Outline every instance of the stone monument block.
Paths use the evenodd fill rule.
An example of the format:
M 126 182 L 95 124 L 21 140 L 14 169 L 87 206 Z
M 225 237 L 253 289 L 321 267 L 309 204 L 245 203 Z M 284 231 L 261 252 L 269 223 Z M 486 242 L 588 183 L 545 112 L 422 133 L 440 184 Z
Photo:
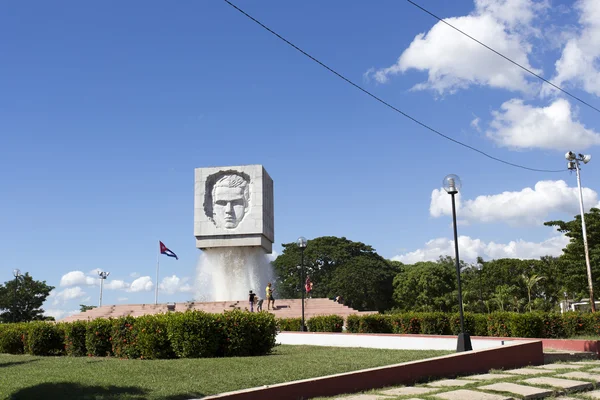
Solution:
M 224 247 L 245 247 L 249 246 L 262 247 L 267 253 L 271 253 L 274 236 L 273 185 L 272 180 L 262 165 L 245 165 L 241 166 L 196 168 L 195 175 L 194 234 L 196 238 L 196 247 L 202 249 Z

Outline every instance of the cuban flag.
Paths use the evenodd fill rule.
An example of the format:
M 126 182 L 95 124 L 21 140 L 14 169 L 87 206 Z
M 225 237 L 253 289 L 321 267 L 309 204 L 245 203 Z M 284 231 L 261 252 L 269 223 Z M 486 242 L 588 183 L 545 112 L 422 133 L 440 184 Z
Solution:
M 165 246 L 162 242 L 159 241 L 160 245 L 160 253 L 163 254 L 167 255 L 167 256 L 176 258 L 177 261 L 178 259 L 178 258 L 176 254 Z

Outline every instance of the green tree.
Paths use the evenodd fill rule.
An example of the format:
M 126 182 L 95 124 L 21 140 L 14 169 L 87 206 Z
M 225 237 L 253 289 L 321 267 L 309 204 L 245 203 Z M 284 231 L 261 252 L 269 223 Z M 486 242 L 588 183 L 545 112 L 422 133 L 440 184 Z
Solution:
M 45 281 L 37 281 L 32 278 L 29 273 L 25 273 L 17 278 L 6 282 L 0 286 L 0 321 L 5 323 L 10 322 L 25 322 L 44 319 L 42 305 L 54 287 L 47 285 Z
M 304 254 L 305 275 L 310 275 L 313 285 L 312 297 L 325 297 L 332 298 L 337 295 L 342 296 L 346 304 L 361 310 L 382 310 L 392 306 L 392 279 L 401 267 L 400 263 L 392 263 L 379 256 L 372 247 L 363 243 L 350 241 L 344 237 L 340 238 L 331 236 L 326 236 L 313 239 L 308 241 Z M 300 298 L 303 285 L 300 276 L 301 252 L 296 243 L 282 244 L 283 252 L 272 263 L 274 268 L 276 292 L 280 298 Z
M 536 274 L 530 275 L 532 276 L 527 276 L 526 274 L 522 274 L 521 277 L 526 286 L 528 294 L 528 304 L 530 313 L 532 311 L 531 300 L 531 293 L 534 286 L 540 281 L 544 279 L 544 277 Z
M 544 225 L 558 228 L 559 232 L 564 233 L 570 240 L 563 252 L 560 258 L 562 266 L 562 273 L 563 283 L 566 290 L 570 295 L 576 298 L 589 298 L 589 292 L 582 231 L 581 222 L 581 215 L 576 215 L 572 221 L 566 221 L 558 220 L 545 222 Z M 591 208 L 589 212 L 584 214 L 585 218 L 590 260 L 594 287 L 598 287 L 600 279 L 600 209 L 596 208 Z
M 96 308 L 96 306 L 87 305 L 83 304 L 80 304 L 80 312 L 85 312 L 92 309 Z
M 454 262 L 450 257 L 442 258 L 436 262 L 421 262 L 411 265 L 405 265 L 402 271 L 397 274 L 393 281 L 394 290 L 393 294 L 398 308 L 402 311 L 441 311 L 445 312 L 452 311 L 455 304 L 458 309 L 458 304 L 456 295 L 456 272 Z
M 492 297 L 492 298 L 496 303 L 501 311 L 510 311 L 509 306 L 512 299 L 514 300 L 515 286 L 510 286 L 505 284 L 497 287 Z

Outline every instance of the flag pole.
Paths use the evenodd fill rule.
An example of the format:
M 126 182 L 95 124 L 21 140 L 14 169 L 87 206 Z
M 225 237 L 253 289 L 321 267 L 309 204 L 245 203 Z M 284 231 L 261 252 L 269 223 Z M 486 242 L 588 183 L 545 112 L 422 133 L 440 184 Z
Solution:
M 158 288 L 159 270 L 160 250 L 160 240 L 159 243 L 159 250 L 157 253 L 157 258 L 156 277 L 155 296 L 155 305 L 159 304 L 158 303 Z

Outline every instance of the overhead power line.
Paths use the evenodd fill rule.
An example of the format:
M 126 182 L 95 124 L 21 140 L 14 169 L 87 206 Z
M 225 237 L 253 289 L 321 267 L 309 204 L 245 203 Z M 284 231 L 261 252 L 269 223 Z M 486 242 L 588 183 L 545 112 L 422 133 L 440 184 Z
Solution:
M 533 168 L 510 162 L 493 156 L 485 152 L 446 135 L 426 124 L 406 113 L 377 96 L 352 81 L 314 57 L 268 27 L 228 0 L 223 0 L 232 7 L 267 31 L 275 36 L 293 48 L 346 82 L 379 102 L 428 130 L 446 139 L 480 154 L 495 161 L 514 167 L 537 172 L 546 172 L 553 173 L 567 171 L 565 170 L 550 170 Z
M 550 81 L 537 74 L 531 70 L 487 45 L 443 19 L 411 0 L 405 0 L 409 3 L 443 23 L 447 25 L 462 34 L 499 56 L 546 83 L 574 99 L 600 113 L 600 110 L 594 106 L 580 98 L 574 95 Z

